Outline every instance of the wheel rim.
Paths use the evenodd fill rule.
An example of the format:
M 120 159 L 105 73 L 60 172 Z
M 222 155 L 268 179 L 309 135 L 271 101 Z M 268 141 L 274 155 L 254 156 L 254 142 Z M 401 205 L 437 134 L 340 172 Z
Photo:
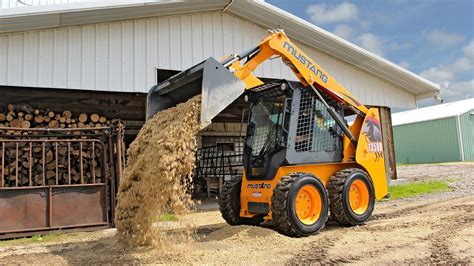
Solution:
M 356 180 L 351 184 L 349 192 L 349 198 L 350 206 L 353 212 L 359 215 L 363 214 L 367 211 L 369 204 L 369 191 L 367 185 L 361 180 Z
M 303 224 L 308 225 L 314 224 L 319 218 L 321 213 L 322 205 L 322 201 L 321 196 L 318 190 L 314 186 L 310 185 L 306 185 L 301 187 L 296 196 L 295 204 L 295 208 L 296 214 L 298 218 Z

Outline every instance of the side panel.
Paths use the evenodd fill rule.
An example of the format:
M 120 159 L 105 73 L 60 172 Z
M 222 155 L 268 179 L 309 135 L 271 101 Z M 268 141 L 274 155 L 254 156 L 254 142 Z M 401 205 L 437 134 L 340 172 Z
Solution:
M 275 176 L 272 180 L 247 180 L 244 172 L 242 181 L 241 198 L 241 207 L 240 216 L 245 217 L 252 217 L 253 215 L 248 210 L 248 202 L 259 202 L 271 204 L 271 199 L 273 192 L 273 190 L 282 177 L 290 174 L 291 173 L 300 172 L 311 173 L 318 177 L 323 183 L 326 186 L 331 176 L 336 172 L 342 169 L 347 168 L 356 167 L 356 163 L 326 163 L 322 164 L 313 164 L 301 165 L 283 166 L 279 168 Z M 271 212 L 268 217 L 271 219 Z
M 380 199 L 387 195 L 388 192 L 386 174 L 382 136 L 382 131 L 380 121 L 380 115 L 378 109 L 374 108 L 370 108 L 364 121 L 358 141 L 358 146 L 356 152 L 356 161 L 365 168 L 372 180 L 374 185 L 376 199 Z
M 457 136 L 456 119 L 454 116 L 449 118 L 439 119 L 430 121 L 394 126 L 393 129 L 397 164 L 430 163 L 445 162 L 460 161 L 459 145 Z
M 470 161 L 474 160 L 474 110 L 472 110 L 462 115 L 461 114 L 460 120 L 463 148 L 465 161 Z

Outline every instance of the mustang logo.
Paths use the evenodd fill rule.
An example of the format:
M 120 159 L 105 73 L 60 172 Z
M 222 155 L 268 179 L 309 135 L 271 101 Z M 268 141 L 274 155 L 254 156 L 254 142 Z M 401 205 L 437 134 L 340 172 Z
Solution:
M 368 116 L 364 124 L 362 129 L 362 133 L 365 137 L 367 142 L 368 142 L 368 151 L 371 152 L 375 153 L 376 157 L 376 161 L 381 160 L 379 159 L 383 157 L 383 153 L 382 134 L 380 124 L 378 120 L 374 117 Z

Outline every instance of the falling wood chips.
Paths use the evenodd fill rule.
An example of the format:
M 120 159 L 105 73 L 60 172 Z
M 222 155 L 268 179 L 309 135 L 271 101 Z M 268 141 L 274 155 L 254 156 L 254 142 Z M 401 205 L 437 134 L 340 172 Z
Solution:
M 200 96 L 198 95 L 190 100 L 175 107 L 159 112 L 143 126 L 137 137 L 128 150 L 128 163 L 124 172 L 124 176 L 121 182 L 117 199 L 116 216 L 116 225 L 120 242 L 135 246 L 140 245 L 151 245 L 160 244 L 162 240 L 159 230 L 152 226 L 159 216 L 168 211 L 179 213 L 187 212 L 192 203 L 188 192 L 192 184 L 192 173 L 195 163 L 195 152 L 197 147 L 196 136 L 199 130 Z

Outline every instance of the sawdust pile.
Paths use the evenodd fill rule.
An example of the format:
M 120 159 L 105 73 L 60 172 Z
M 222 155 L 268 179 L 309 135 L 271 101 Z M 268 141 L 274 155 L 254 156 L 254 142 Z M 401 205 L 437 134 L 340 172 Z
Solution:
M 119 240 L 123 243 L 135 246 L 140 245 L 158 245 L 164 240 L 159 231 L 152 225 L 161 214 L 170 211 L 180 214 L 186 212 L 193 203 L 188 192 L 192 184 L 192 173 L 195 163 L 195 153 L 197 146 L 196 136 L 199 130 L 200 94 L 184 103 L 158 113 L 143 126 L 137 137 L 128 150 L 128 162 L 120 186 L 117 198 L 118 202 L 116 209 L 116 224 Z

